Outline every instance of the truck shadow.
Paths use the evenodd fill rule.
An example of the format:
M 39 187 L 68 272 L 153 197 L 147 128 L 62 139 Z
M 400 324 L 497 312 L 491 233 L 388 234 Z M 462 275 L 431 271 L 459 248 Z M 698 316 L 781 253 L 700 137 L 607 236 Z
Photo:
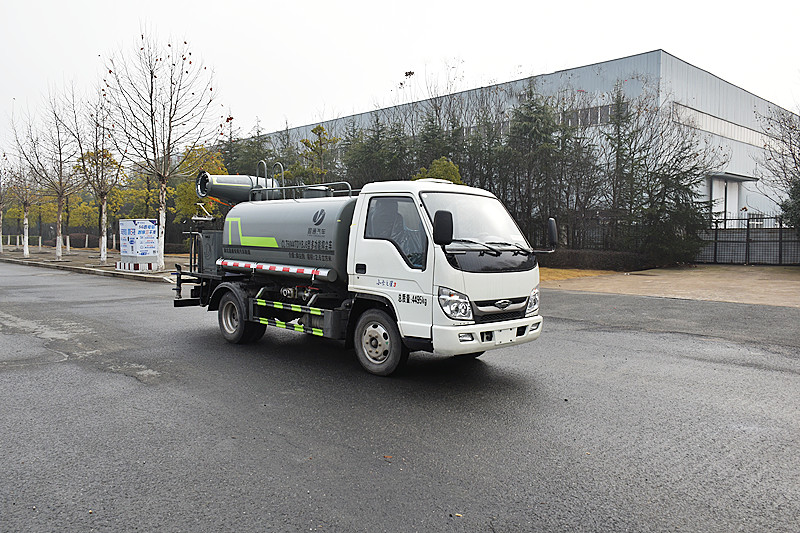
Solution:
M 543 410 L 547 400 L 544 385 L 536 374 L 511 362 L 509 358 L 489 353 L 478 359 L 450 357 L 422 352 L 412 352 L 406 366 L 388 378 L 369 374 L 360 366 L 352 349 L 345 349 L 342 343 L 283 331 L 268 330 L 264 338 L 253 344 L 240 346 L 227 344 L 214 332 L 202 340 L 212 352 L 225 352 L 213 364 L 224 365 L 228 378 L 240 382 L 245 381 L 266 398 L 291 398 L 293 408 L 318 413 L 328 413 L 337 421 L 341 415 L 355 425 L 371 422 L 380 425 L 383 416 L 399 427 L 415 424 L 414 420 L 423 420 L 433 424 L 478 423 L 498 428 L 514 427 Z
M 270 366 L 277 364 L 294 374 L 306 373 L 309 379 L 320 379 L 321 375 L 329 379 L 340 380 L 351 389 L 368 389 L 376 386 L 405 389 L 406 393 L 429 392 L 436 390 L 445 390 L 451 395 L 462 391 L 472 394 L 482 391 L 514 395 L 523 394 L 529 395 L 537 383 L 531 381 L 531 377 L 511 369 L 507 365 L 491 362 L 491 354 L 483 355 L 489 360 L 445 356 L 423 352 L 412 352 L 406 365 L 389 377 L 374 376 L 366 372 L 359 364 L 353 350 L 345 348 L 341 342 L 282 332 L 269 332 L 258 343 L 246 349 Z

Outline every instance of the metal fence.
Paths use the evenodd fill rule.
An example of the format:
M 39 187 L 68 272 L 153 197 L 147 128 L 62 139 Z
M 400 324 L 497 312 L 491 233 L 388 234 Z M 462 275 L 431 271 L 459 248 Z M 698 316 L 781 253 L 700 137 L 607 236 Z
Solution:
M 780 265 L 800 265 L 800 236 L 797 229 L 786 224 L 781 216 L 760 214 L 739 218 L 728 218 L 710 221 L 710 228 L 699 233 L 705 244 L 694 260 L 700 263 Z M 569 248 L 601 250 L 632 251 L 640 249 L 641 241 L 640 228 L 621 226 L 615 228 L 610 224 L 594 219 L 574 226 L 563 224 L 561 228 L 561 244 Z M 540 243 L 544 247 L 544 237 L 536 231 L 532 242 Z
M 713 221 L 713 228 L 702 232 L 701 236 L 706 243 L 704 247 L 695 260 L 702 263 L 782 265 L 800 265 L 800 237 L 796 228 L 786 226 L 780 216 L 752 216 L 745 218 L 718 220 Z

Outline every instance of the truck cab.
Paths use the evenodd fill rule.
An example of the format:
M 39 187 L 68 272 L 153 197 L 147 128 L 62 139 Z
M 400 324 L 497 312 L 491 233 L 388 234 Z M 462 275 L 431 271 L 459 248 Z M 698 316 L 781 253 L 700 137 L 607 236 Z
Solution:
M 425 179 L 412 182 L 386 182 L 369 184 L 362 189 L 350 229 L 349 254 L 347 263 L 348 289 L 354 295 L 373 295 L 389 306 L 404 344 L 408 347 L 417 347 L 446 355 L 477 355 L 504 345 L 535 340 L 541 332 L 542 317 L 538 313 L 538 266 L 532 249 L 509 214 L 496 197 L 489 192 L 440 180 Z M 435 233 L 443 231 L 442 224 L 448 225 L 444 242 L 436 242 Z M 362 342 L 373 342 L 362 334 Z M 385 329 L 385 324 L 375 324 L 376 328 Z

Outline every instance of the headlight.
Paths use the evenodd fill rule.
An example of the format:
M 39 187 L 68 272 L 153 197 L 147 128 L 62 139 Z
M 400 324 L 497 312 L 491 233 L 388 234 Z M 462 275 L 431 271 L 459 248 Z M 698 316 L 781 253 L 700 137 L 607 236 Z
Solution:
M 537 285 L 532 291 L 529 296 L 527 305 L 526 310 L 526 316 L 534 316 L 538 314 L 539 306 L 539 286 Z
M 438 300 L 443 311 L 449 318 L 456 320 L 470 320 L 473 318 L 471 306 L 467 296 L 451 289 L 440 287 L 438 294 Z

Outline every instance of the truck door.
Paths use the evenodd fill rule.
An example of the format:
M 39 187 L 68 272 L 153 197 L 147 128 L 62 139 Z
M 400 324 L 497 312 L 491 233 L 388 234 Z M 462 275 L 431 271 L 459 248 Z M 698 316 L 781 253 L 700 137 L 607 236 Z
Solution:
M 358 225 L 355 254 L 355 275 L 351 277 L 351 288 L 362 292 L 383 295 L 391 301 L 397 315 L 400 332 L 405 337 L 431 338 L 432 307 L 435 303 L 433 297 L 433 250 L 421 218 L 418 203 L 413 197 L 400 195 L 384 196 L 373 195 L 366 204 L 366 215 L 360 218 L 366 222 Z

